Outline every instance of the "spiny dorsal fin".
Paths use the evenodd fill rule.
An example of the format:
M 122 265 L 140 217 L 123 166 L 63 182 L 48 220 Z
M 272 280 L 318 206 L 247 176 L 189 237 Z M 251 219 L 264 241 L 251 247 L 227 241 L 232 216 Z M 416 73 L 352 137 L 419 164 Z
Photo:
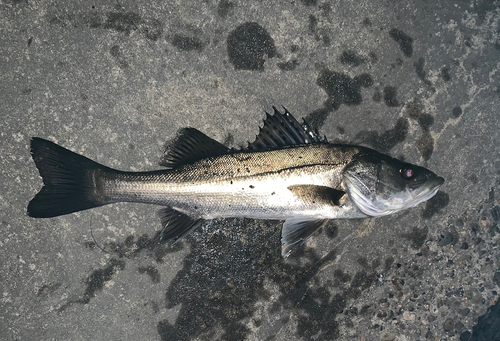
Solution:
M 172 143 L 167 147 L 161 159 L 160 164 L 162 166 L 170 168 L 175 168 L 182 165 L 193 163 L 205 158 L 221 155 L 226 153 L 230 150 L 222 144 L 212 139 L 195 128 L 184 128 L 179 133 Z
M 299 124 L 286 108 L 284 108 L 285 112 L 283 114 L 274 107 L 274 115 L 271 115 L 266 112 L 266 118 L 264 121 L 264 125 L 259 131 L 254 142 L 248 144 L 247 150 L 257 150 L 278 149 L 287 146 L 318 143 L 327 143 L 326 137 L 321 137 L 317 131 L 312 129 L 304 119 L 303 124 Z

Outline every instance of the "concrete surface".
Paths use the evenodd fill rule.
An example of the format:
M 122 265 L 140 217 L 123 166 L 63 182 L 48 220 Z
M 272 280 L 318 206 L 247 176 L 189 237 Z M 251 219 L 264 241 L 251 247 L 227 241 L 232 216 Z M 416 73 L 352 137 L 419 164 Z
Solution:
M 313 0 L 264 2 L 260 1 L 53 1 L 3 0 L 0 5 L 0 110 L 2 121 L 0 152 L 0 253 L 1 265 L 0 335 L 7 340 L 478 340 L 479 327 L 472 329 L 498 298 L 500 280 L 499 223 L 500 176 L 499 120 L 500 94 L 500 10 L 498 1 L 402 1 L 384 0 L 338 1 Z M 155 170 L 164 145 L 181 127 L 192 126 L 231 146 L 240 146 L 253 139 L 265 113 L 282 104 L 298 117 L 304 116 L 331 140 L 365 145 L 425 166 L 447 179 L 435 199 L 403 213 L 379 219 L 333 221 L 311 239 L 304 251 L 285 261 L 280 257 L 280 222 L 239 219 L 211 221 L 174 248 L 149 244 L 159 227 L 155 206 L 118 204 L 52 219 L 38 220 L 26 217 L 26 205 L 43 184 L 29 154 L 29 137 L 37 136 L 49 139 L 107 165 L 124 170 Z

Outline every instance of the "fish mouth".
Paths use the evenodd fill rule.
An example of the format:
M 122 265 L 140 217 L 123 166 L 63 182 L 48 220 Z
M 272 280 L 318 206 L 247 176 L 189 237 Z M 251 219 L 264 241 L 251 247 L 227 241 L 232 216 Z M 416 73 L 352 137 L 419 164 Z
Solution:
M 443 178 L 437 176 L 429 179 L 418 187 L 413 190 L 408 190 L 393 194 L 385 198 L 381 198 L 374 194 L 366 191 L 366 187 L 357 177 L 346 175 L 344 179 L 348 194 L 358 209 L 368 216 L 377 217 L 388 215 L 409 208 L 416 206 L 421 203 L 428 200 L 434 196 L 444 182 Z
M 444 178 L 436 176 L 436 177 L 432 178 L 428 180 L 422 185 L 411 193 L 414 202 L 416 203 L 409 208 L 415 206 L 424 201 L 426 201 L 433 197 L 437 192 L 441 186 L 444 182 Z

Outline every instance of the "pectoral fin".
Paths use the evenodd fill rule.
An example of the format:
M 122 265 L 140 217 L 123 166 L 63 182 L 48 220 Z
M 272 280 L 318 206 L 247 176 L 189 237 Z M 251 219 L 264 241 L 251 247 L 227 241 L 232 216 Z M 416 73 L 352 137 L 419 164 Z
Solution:
M 340 204 L 342 197 L 347 193 L 326 186 L 306 185 L 293 185 L 288 187 L 289 190 L 293 192 L 293 194 L 300 198 L 305 202 L 322 204 L 336 206 Z
M 187 235 L 202 224 L 203 219 L 195 217 L 192 217 L 188 215 L 169 207 L 166 207 L 159 210 L 158 213 L 159 217 L 160 217 L 163 229 L 160 235 L 160 241 L 165 241 L 172 240 L 176 242 L 181 239 Z
M 283 225 L 282 232 L 282 255 L 284 258 L 288 257 L 291 253 L 307 241 L 307 240 L 314 232 L 325 224 L 329 220 L 324 218 L 314 219 L 308 216 L 307 218 L 301 217 L 296 218 L 290 218 L 285 221 Z

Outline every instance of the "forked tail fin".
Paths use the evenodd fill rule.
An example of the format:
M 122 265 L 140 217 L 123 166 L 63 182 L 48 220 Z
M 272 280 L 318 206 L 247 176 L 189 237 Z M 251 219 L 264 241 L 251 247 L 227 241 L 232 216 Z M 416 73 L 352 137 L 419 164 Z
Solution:
M 100 170 L 104 171 L 110 169 L 95 162 L 85 157 L 75 153 L 47 140 L 34 137 L 31 141 L 31 151 L 32 157 L 36 165 L 43 180 L 44 185 L 42 188 L 30 202 L 27 208 L 27 214 L 32 217 L 39 218 L 46 218 L 58 216 L 88 209 L 104 205 L 108 203 L 100 200 L 95 196 L 96 190 L 94 176 L 96 170 Z

